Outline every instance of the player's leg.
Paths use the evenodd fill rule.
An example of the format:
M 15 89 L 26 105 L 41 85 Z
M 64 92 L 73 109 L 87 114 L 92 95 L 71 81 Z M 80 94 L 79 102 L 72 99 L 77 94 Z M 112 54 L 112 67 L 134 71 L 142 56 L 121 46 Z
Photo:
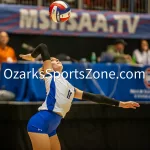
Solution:
M 49 139 L 51 147 L 51 150 L 61 150 L 61 148 L 59 140 L 57 134 L 54 135 L 49 138 Z
M 48 136 L 49 134 L 49 139 L 51 146 L 51 150 L 61 150 L 61 148 L 59 140 L 56 132 L 57 128 L 59 125 L 61 121 L 62 117 L 57 114 L 53 113 L 52 112 L 50 118 L 51 116 L 51 121 L 50 122 L 48 132 L 49 130 Z
M 49 136 L 47 134 L 43 134 L 39 133 L 28 132 L 29 136 L 31 140 L 33 150 L 51 150 L 51 146 L 50 148 L 51 144 L 50 146 Z
M 50 146 L 49 137 L 47 133 L 48 126 L 48 122 L 44 120 L 43 115 L 42 117 L 42 113 L 44 115 L 42 111 L 40 112 L 39 112 L 32 116 L 29 121 L 27 126 L 27 130 L 32 144 L 33 150 L 50 150 Z

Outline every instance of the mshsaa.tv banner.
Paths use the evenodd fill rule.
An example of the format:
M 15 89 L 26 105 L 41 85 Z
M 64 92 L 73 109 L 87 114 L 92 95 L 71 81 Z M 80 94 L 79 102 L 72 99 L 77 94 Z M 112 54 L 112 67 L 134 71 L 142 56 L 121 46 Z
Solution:
M 104 11 L 106 12 L 100 11 L 94 11 L 80 10 L 72 9 L 71 16 L 68 22 L 62 23 L 55 23 L 49 19 L 49 14 L 48 7 L 22 6 L 24 5 L 10 5 L 0 4 L 0 30 L 4 30 L 8 32 L 14 33 L 29 34 L 41 34 L 50 35 L 85 36 L 105 37 L 109 37 L 144 38 L 150 38 L 150 15 L 147 14 L 143 15 L 128 13 L 120 13 L 112 12 Z

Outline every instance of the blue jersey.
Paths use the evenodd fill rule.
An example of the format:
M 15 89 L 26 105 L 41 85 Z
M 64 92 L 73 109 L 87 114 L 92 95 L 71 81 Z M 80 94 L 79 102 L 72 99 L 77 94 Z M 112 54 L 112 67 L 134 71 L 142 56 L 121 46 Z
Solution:
M 46 93 L 46 98 L 43 104 L 42 105 L 38 110 L 50 110 L 61 115 L 63 117 L 65 117 L 66 114 L 70 109 L 74 95 L 75 89 L 64 77 L 60 75 L 59 77 L 53 75 L 55 73 L 53 72 L 52 71 L 51 75 L 45 78 Z

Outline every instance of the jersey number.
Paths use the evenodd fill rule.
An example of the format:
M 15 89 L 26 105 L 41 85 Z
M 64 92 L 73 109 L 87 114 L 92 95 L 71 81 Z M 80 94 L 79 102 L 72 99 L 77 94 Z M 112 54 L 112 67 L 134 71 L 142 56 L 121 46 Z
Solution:
M 72 93 L 69 89 L 68 93 L 67 98 L 70 99 L 70 97 L 72 94 Z

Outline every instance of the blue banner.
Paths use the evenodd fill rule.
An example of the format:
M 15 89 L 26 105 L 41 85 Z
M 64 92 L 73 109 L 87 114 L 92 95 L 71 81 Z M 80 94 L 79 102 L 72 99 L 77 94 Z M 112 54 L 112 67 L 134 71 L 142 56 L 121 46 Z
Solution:
M 150 66 L 142 66 L 140 67 L 123 64 L 64 64 L 63 67 L 64 68 L 63 77 L 67 79 L 73 86 L 85 91 L 93 93 L 100 94 L 123 101 L 128 101 L 132 100 L 137 101 L 150 101 Z M 1 79 L 0 86 L 11 92 L 15 93 L 17 101 L 42 101 L 45 99 L 46 91 L 44 83 L 46 83 L 43 80 L 38 78 L 39 76 L 37 72 L 42 65 L 41 63 L 37 64 L 38 63 L 27 63 L 29 64 L 17 63 L 12 64 L 8 63 L 3 63 L 1 70 Z
M 100 11 L 94 11 L 80 10 L 72 9 L 71 18 L 66 22 L 57 24 L 50 20 L 49 15 L 48 7 L 22 6 L 24 5 L 10 5 L 0 4 L 0 29 L 11 33 L 22 34 L 37 34 L 65 36 L 85 36 L 102 37 L 137 38 L 150 38 L 150 14 L 143 14 L 123 13 L 116 12 Z

